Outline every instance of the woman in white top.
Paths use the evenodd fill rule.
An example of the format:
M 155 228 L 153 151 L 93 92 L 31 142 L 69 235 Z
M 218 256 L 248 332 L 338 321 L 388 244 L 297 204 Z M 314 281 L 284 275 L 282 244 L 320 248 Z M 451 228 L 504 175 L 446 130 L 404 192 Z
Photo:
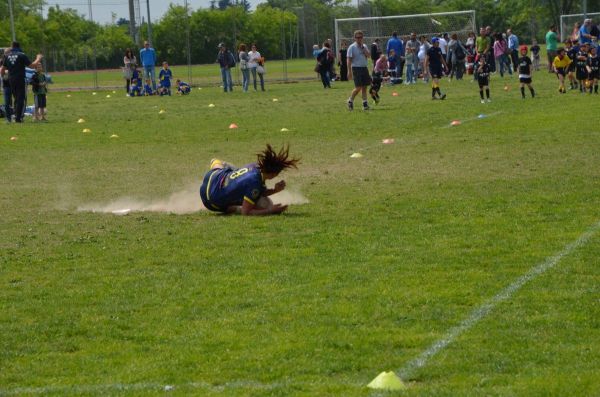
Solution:
M 123 74 L 126 81 L 126 92 L 128 96 L 130 91 L 130 86 L 132 75 L 137 63 L 137 59 L 130 49 L 126 49 L 124 57 L 124 63 Z
M 264 83 L 264 79 L 263 75 L 264 71 L 263 62 L 261 55 L 257 50 L 257 45 L 252 43 L 251 50 L 248 54 L 249 59 L 248 62 L 248 69 L 252 72 L 254 88 L 256 92 L 257 88 L 257 70 L 260 80 L 261 90 L 265 92 Z
M 421 36 L 420 41 L 421 45 L 420 45 L 418 53 L 419 65 L 419 69 L 423 76 L 423 81 L 428 81 L 428 72 L 425 68 L 425 63 L 426 55 L 428 50 L 431 46 L 427 40 L 426 36 Z

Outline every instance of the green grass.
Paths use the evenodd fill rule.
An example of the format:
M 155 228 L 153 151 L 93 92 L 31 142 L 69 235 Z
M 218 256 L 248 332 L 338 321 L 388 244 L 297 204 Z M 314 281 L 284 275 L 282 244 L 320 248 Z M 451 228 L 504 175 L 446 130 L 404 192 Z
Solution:
M 0 395 L 164 395 L 163 385 L 174 385 L 171 395 L 236 396 L 372 396 L 366 386 L 381 370 L 399 370 L 526 271 L 561 252 L 600 219 L 600 133 L 593 115 L 599 96 L 559 95 L 555 78 L 542 71 L 533 77 L 539 98 L 522 101 L 514 78 L 505 92 L 498 76 L 492 77 L 492 103 L 480 105 L 475 82 L 441 82 L 448 100 L 431 102 L 427 85 L 400 87 L 381 89 L 382 103 L 368 113 L 344 109 L 351 85 L 341 82 L 325 92 L 318 82 L 268 85 L 268 93 L 224 94 L 216 87 L 196 90 L 188 97 L 138 98 L 83 92 L 49 94 L 50 123 L 3 126 L 0 130 L 0 214 Z M 408 390 L 390 395 L 423 396 L 489 395 L 598 395 L 600 388 L 600 304 L 599 232 L 546 273 L 532 280 L 409 377 Z M 92 203 L 107 204 L 124 196 L 152 202 L 199 184 L 212 156 L 240 165 L 251 161 L 265 143 L 290 144 L 291 152 L 302 157 L 300 169 L 284 174 L 289 187 L 310 200 L 277 217 L 220 216 L 203 211 L 185 215 L 142 211 L 125 216 L 77 211 L 78 207 Z M 380 144 L 382 138 L 396 138 L 393 145 Z M 359 160 L 348 157 L 357 150 L 365 156 Z M 464 122 L 459 127 L 448 127 L 455 118 Z M 233 121 L 241 128 L 228 130 Z
M 265 66 L 266 70 L 265 79 L 269 81 L 297 80 L 314 78 L 316 74 L 313 72 L 314 60 L 302 59 L 300 60 L 290 60 L 285 63 L 281 61 L 266 61 Z M 174 79 L 180 79 L 191 83 L 196 86 L 218 85 L 222 84 L 219 66 L 216 64 L 194 65 L 190 68 L 191 80 L 189 77 L 187 65 L 178 65 L 170 66 L 173 72 Z M 94 73 L 89 71 L 48 73 L 52 76 L 53 85 L 49 88 L 56 89 L 92 88 L 94 84 Z M 124 87 L 125 83 L 121 70 L 99 70 L 97 73 L 98 87 Z M 232 73 L 233 80 L 239 82 L 242 78 L 241 73 L 237 67 Z M 156 71 L 157 77 L 160 70 L 157 66 Z

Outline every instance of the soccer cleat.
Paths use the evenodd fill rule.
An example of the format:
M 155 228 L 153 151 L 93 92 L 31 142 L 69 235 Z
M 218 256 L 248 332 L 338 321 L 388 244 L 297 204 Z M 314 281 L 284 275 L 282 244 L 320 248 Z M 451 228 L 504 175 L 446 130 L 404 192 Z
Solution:
M 441 95 L 440 99 L 443 100 L 446 98 L 446 94 L 445 93 Z
M 484 104 L 485 102 L 485 100 L 483 99 L 481 99 L 481 103 Z
M 349 111 L 352 111 L 354 107 L 353 106 L 353 102 L 351 101 L 347 101 L 347 106 Z
M 370 108 L 368 105 L 364 106 L 363 104 L 363 111 L 367 111 L 371 109 Z

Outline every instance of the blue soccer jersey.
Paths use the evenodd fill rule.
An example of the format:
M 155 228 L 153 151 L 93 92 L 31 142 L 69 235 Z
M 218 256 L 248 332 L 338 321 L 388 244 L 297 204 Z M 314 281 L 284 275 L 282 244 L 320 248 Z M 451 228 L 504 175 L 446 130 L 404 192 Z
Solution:
M 161 69 L 159 75 L 159 79 L 160 81 L 162 86 L 165 87 L 170 88 L 171 86 L 172 73 L 170 69 Z
M 254 205 L 261 195 L 265 192 L 266 188 L 260 170 L 255 163 L 236 169 L 231 168 L 215 169 L 211 170 L 205 175 L 203 183 L 200 189 L 200 195 L 205 206 L 209 209 L 215 211 L 226 211 L 229 206 L 236 206 L 242 205 L 245 200 Z

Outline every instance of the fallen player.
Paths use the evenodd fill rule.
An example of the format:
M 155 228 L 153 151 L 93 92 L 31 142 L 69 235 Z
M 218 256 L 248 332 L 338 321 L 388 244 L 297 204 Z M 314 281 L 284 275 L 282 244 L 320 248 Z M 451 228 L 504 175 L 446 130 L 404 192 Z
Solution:
M 266 149 L 257 155 L 257 162 L 245 166 L 241 168 L 236 168 L 218 159 L 212 159 L 210 166 L 210 171 L 205 175 L 200 190 L 200 196 L 205 207 L 212 211 L 226 213 L 239 213 L 243 215 L 262 215 L 279 214 L 287 210 L 287 205 L 274 204 L 268 196 L 275 194 L 285 189 L 286 184 L 283 180 L 275 184 L 274 189 L 266 189 L 265 181 L 276 177 L 283 171 L 289 168 L 297 168 L 298 158 L 289 158 L 289 148 L 283 147 L 277 154 L 268 143 Z

